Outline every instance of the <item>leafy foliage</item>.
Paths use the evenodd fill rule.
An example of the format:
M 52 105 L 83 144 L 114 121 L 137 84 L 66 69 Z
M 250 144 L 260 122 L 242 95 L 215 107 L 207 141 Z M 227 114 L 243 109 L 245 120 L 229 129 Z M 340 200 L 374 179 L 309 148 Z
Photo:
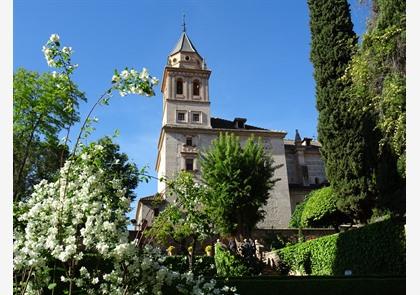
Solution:
M 152 238 L 158 243 L 165 245 L 173 241 L 181 245 L 186 250 L 186 242 L 190 240 L 189 238 L 204 240 L 212 231 L 212 226 L 206 213 L 203 208 L 202 201 L 208 193 L 208 190 L 203 186 L 195 182 L 192 173 L 181 171 L 174 180 L 168 182 L 168 195 L 175 195 L 175 202 L 167 206 L 157 217 L 154 221 L 152 226 L 145 234 Z
M 405 214 L 405 185 L 406 131 L 405 75 L 406 49 L 405 26 L 405 1 L 391 0 L 376 0 L 372 2 L 373 9 L 371 21 L 362 43 L 357 53 L 354 57 L 343 79 L 350 83 L 350 111 L 356 114 L 369 114 L 374 120 L 371 128 L 375 130 L 376 136 L 372 138 L 370 145 L 376 152 L 372 155 L 371 172 L 376 180 L 377 196 L 375 206 L 382 210 L 390 210 L 395 214 Z
M 401 275 L 405 274 L 405 233 L 404 224 L 395 220 L 390 219 L 385 221 L 368 225 L 359 229 L 355 229 L 345 232 L 312 240 L 286 247 L 278 251 L 281 260 L 294 272 L 303 273 L 313 275 L 343 275 L 345 270 L 352 270 L 353 275 Z
M 120 152 L 120 148 L 118 144 L 114 143 L 110 137 L 105 137 L 98 140 L 97 143 L 92 143 L 81 149 L 92 156 L 88 157 L 80 157 L 75 161 L 82 161 L 95 167 L 100 170 L 107 171 L 106 176 L 107 182 L 111 183 L 113 179 L 119 179 L 125 190 L 124 198 L 129 198 L 132 202 L 135 197 L 134 189 L 138 186 L 139 180 L 147 182 L 150 178 L 144 174 L 146 167 L 144 167 L 139 171 L 135 163 L 129 162 L 128 155 L 124 153 Z M 116 192 L 112 190 L 110 185 L 110 190 L 107 194 L 112 195 Z M 107 186 L 106 182 L 104 185 Z
M 338 209 L 337 204 L 339 199 L 331 187 L 327 187 L 315 190 L 308 194 L 303 202 L 297 205 L 289 223 L 289 227 L 293 228 L 316 227 L 332 227 L 337 228 L 342 223 L 351 221 L 346 215 Z
M 301 216 L 301 227 L 328 227 L 332 226 L 336 228 L 345 221 L 350 221 L 346 217 L 344 213 L 340 211 L 337 207 L 338 197 L 333 191 L 331 187 L 326 187 L 314 191 L 309 194 L 302 213 Z
M 204 206 L 213 220 L 218 232 L 222 234 L 234 234 L 247 235 L 250 231 L 259 221 L 263 220 L 265 212 L 261 207 L 266 204 L 269 197 L 269 193 L 276 180 L 273 177 L 275 168 L 272 159 L 265 151 L 261 143 L 250 138 L 242 148 L 240 144 L 239 138 L 232 134 L 220 134 L 219 138 L 213 141 L 211 146 L 208 151 L 201 155 L 202 178 L 210 189 L 210 193 L 203 201 Z
M 197 241 L 206 239 L 209 234 L 213 233 L 213 227 L 209 217 L 203 207 L 202 200 L 205 199 L 208 193 L 208 189 L 194 180 L 191 173 L 183 171 L 179 173 L 177 177 L 172 181 L 168 181 L 168 195 L 175 195 L 175 200 L 174 204 L 169 204 L 165 209 L 154 221 L 153 225 L 145 234 L 156 242 L 161 245 L 169 244 L 170 242 L 174 242 L 178 244 L 189 259 L 190 269 L 193 270 L 195 262 L 195 250 Z M 190 242 L 191 246 L 187 246 Z
M 310 196 L 306 196 L 303 202 L 302 202 L 297 205 L 296 205 L 295 209 L 292 214 L 291 218 L 289 222 L 289 228 L 297 228 L 301 227 L 301 217 L 305 207 L 307 201 L 309 197 Z
M 215 243 L 215 254 L 214 258 L 218 276 L 227 277 L 234 277 L 247 276 L 251 274 L 250 270 L 241 260 L 241 259 L 232 253 L 228 249 L 224 249 L 220 243 Z
M 210 276 L 215 276 L 216 272 L 215 261 L 213 256 L 197 256 L 194 265 L 192 272 L 197 275 Z M 189 270 L 188 256 L 177 255 L 175 256 L 166 256 L 164 260 L 163 264 L 172 270 L 176 271 L 181 273 L 190 271 Z
M 79 120 L 77 110 L 80 100 L 85 100 L 84 94 L 80 92 L 68 76 L 64 76 L 47 73 L 41 74 L 23 69 L 18 69 L 13 78 L 13 110 L 14 114 L 13 127 L 14 144 L 13 149 L 14 161 L 14 191 L 15 199 L 19 200 L 26 197 L 31 193 L 33 185 L 43 179 L 52 180 L 64 159 L 68 155 L 67 147 L 59 144 L 58 133 L 62 130 L 69 127 Z

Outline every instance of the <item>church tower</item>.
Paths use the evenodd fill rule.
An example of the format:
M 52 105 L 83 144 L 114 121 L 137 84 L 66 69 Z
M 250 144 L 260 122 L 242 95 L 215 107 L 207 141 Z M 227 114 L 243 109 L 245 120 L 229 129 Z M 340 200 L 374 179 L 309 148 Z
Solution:
M 163 94 L 163 115 L 162 126 L 171 125 L 189 127 L 211 128 L 210 119 L 209 85 L 208 82 L 211 72 L 207 67 L 204 60 L 200 55 L 185 32 L 183 31 L 180 38 L 175 47 L 169 55 L 164 72 L 161 90 Z
M 212 129 L 210 113 L 209 86 L 209 79 L 211 72 L 207 67 L 203 57 L 197 51 L 184 29 L 178 41 L 168 57 L 163 76 L 161 91 L 163 95 L 163 111 L 162 126 L 158 146 L 158 154 L 156 168 L 159 178 L 163 177 L 170 178 L 182 170 L 190 171 L 199 177 L 199 147 L 203 142 L 203 133 Z M 163 194 L 166 190 L 166 185 L 164 181 L 158 181 L 158 192 Z

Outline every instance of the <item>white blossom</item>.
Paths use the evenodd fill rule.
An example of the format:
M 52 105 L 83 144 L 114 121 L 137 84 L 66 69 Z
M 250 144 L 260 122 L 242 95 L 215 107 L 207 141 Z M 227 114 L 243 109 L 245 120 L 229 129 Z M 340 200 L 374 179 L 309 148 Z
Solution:
M 66 54 L 71 54 L 72 52 L 72 47 L 68 47 L 64 46 L 62 49 L 62 52 Z
M 52 42 L 59 42 L 60 38 L 58 34 L 53 34 L 51 35 L 49 40 Z
M 152 77 L 151 81 L 152 85 L 156 85 L 160 82 L 159 81 L 156 77 Z

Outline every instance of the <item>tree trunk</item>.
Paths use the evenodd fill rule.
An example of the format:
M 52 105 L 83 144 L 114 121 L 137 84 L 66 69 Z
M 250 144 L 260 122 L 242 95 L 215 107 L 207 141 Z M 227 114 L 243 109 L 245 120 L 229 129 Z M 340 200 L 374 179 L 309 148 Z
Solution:
M 189 263 L 189 268 L 191 272 L 193 270 L 193 268 L 195 261 L 195 248 L 197 239 L 194 235 L 192 245 L 192 249 L 191 253 L 188 253 Z
M 21 164 L 19 170 L 18 175 L 16 180 L 14 180 L 14 184 L 13 201 L 16 201 L 17 193 L 17 188 L 21 180 L 23 172 L 28 156 L 29 156 L 30 146 L 34 137 L 36 129 L 37 129 L 41 121 L 41 116 L 36 122 L 32 130 L 27 144 L 26 143 L 26 148 L 24 156 Z

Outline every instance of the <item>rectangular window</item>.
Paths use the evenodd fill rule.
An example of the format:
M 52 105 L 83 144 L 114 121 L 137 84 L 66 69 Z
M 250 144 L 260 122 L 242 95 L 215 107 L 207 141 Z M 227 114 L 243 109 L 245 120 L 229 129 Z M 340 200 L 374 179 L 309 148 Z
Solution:
M 302 175 L 304 179 L 308 179 L 309 175 L 308 170 L 308 166 L 306 165 L 302 165 L 301 167 L 302 171 Z
M 193 112 L 192 115 L 192 122 L 196 123 L 200 123 L 201 122 L 200 117 L 200 113 L 198 112 Z
M 192 138 L 191 137 L 187 137 L 186 140 L 186 145 L 188 146 L 192 146 Z
M 186 159 L 185 161 L 186 167 L 185 167 L 187 171 L 193 171 L 194 167 L 193 168 L 194 160 L 195 159 Z
M 158 216 L 160 212 L 159 213 L 159 208 L 155 208 L 153 209 L 154 215 L 154 217 L 157 217 Z
M 186 122 L 186 112 L 180 111 L 178 112 L 177 113 L 177 121 L 184 122 Z

